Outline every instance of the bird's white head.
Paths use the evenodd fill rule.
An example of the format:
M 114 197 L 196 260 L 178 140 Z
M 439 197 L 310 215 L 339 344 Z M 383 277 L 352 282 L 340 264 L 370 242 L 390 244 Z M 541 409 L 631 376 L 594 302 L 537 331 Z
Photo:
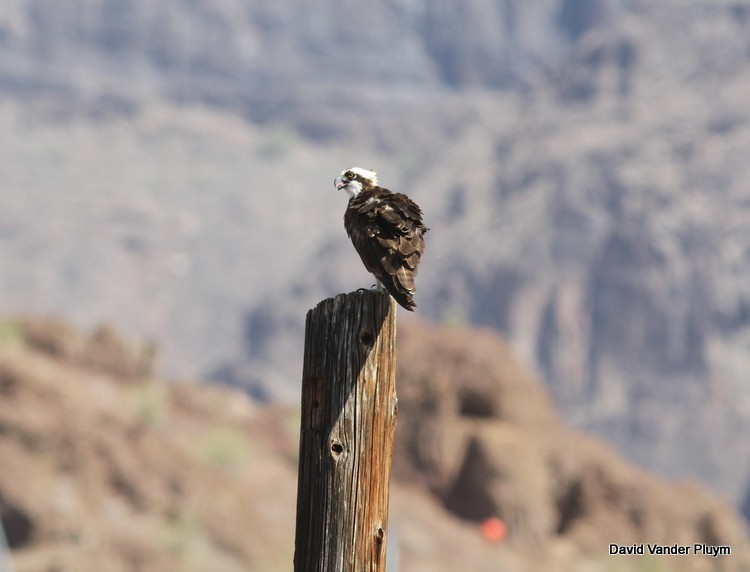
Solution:
M 335 179 L 334 183 L 337 190 L 345 190 L 351 198 L 356 197 L 360 192 L 377 186 L 377 176 L 374 171 L 356 167 L 342 171 L 340 175 Z

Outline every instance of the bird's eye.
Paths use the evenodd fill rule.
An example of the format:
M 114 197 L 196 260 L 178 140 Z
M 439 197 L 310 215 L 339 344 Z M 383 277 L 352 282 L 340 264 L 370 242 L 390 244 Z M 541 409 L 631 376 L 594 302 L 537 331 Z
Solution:
M 349 171 L 345 173 L 345 177 L 350 180 L 351 180 L 355 179 L 356 175 L 351 171 Z

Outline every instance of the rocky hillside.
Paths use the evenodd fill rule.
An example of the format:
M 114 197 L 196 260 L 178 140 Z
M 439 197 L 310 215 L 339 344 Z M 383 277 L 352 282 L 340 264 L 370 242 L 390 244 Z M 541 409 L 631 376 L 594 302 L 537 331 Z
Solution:
M 148 350 L 125 342 L 110 331 L 83 335 L 60 322 L 4 321 L 0 365 L 0 512 L 17 571 L 186 570 L 284 570 L 293 533 L 294 461 L 293 455 L 294 415 L 258 410 L 242 396 L 206 386 L 166 385 L 152 379 L 143 365 Z M 247 538 L 250 523 L 255 523 L 251 543 Z
M 481 324 L 503 331 L 526 362 L 542 373 L 567 419 L 604 437 L 637 462 L 672 477 L 695 475 L 735 502 L 743 496 L 750 474 L 750 413 L 746 338 L 750 334 L 746 218 L 750 124 L 748 120 L 750 3 L 745 0 L 589 0 L 433 2 L 399 0 L 381 4 L 322 2 L 311 10 L 289 1 L 206 1 L 14 0 L 0 5 L 0 211 L 0 311 L 62 312 L 83 325 L 106 319 L 161 342 L 164 369 L 171 375 L 206 375 L 250 388 L 256 395 L 295 401 L 299 376 L 303 315 L 322 298 L 371 283 L 341 230 L 342 201 L 329 182 L 342 168 L 357 164 L 379 169 L 384 185 L 409 192 L 424 208 L 431 231 L 416 299 L 424 316 L 453 323 Z
M 745 539 L 744 524 L 738 529 L 719 515 L 724 509 L 701 487 L 689 482 L 668 485 L 636 468 L 596 440 L 570 429 L 561 419 L 543 386 L 516 360 L 506 343 L 491 331 L 472 331 L 454 327 L 430 328 L 416 322 L 399 331 L 399 367 L 399 415 L 397 479 L 424 484 L 449 512 L 472 523 L 497 515 L 507 522 L 519 544 L 527 546 L 541 545 L 554 551 L 575 550 L 588 557 L 601 557 L 609 543 L 630 544 L 649 541 L 667 544 L 691 542 L 686 539 L 734 536 Z M 717 564 L 684 560 L 678 566 L 703 566 L 711 570 Z
M 536 7 L 520 0 L 501 2 L 474 1 L 467 4 L 450 0 L 438 2 L 398 0 L 383 4 L 320 2 L 313 9 L 289 0 L 236 0 L 156 2 L 145 0 L 61 0 L 52 6 L 42 0 L 17 0 L 0 6 L 0 45 L 5 57 L 0 67 L 6 88 L 36 95 L 42 88 L 71 94 L 87 92 L 80 79 L 96 71 L 104 82 L 136 81 L 135 90 L 241 108 L 257 119 L 288 118 L 297 100 L 308 95 L 309 86 L 323 87 L 331 81 L 346 89 L 378 86 L 481 86 L 493 88 L 524 85 L 535 76 L 557 66 L 573 48 L 575 41 L 592 29 L 616 19 L 628 1 L 555 0 Z
M 150 377 L 151 347 L 127 342 L 107 328 L 83 335 L 59 321 L 4 320 L 0 347 L 0 515 L 18 572 L 110 570 L 280 571 L 292 569 L 298 415 L 287 409 L 258 406 L 241 393 L 208 385 L 166 384 Z M 493 333 L 444 328 L 413 322 L 400 327 L 398 383 L 401 397 L 390 523 L 390 567 L 413 571 L 502 570 L 643 570 L 649 558 L 608 556 L 609 542 L 731 545 L 731 557 L 659 557 L 659 570 L 745 570 L 750 563 L 750 542 L 739 518 L 726 504 L 696 484 L 671 485 L 639 471 L 600 444 L 569 429 L 560 419 L 541 385 L 514 360 L 507 345 Z M 479 523 L 491 516 L 502 518 L 508 527 L 508 537 L 500 545 L 481 538 Z

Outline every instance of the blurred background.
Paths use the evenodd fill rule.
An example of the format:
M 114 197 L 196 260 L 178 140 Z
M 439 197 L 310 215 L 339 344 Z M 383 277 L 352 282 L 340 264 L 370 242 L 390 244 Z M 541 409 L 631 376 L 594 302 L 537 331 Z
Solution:
M 307 5 L 285 0 L 6 0 L 0 4 L 0 473 L 0 513 L 17 570 L 124 570 L 291 570 L 299 399 L 305 312 L 324 298 L 372 284 L 342 227 L 346 197 L 335 192 L 332 178 L 351 165 L 376 169 L 382 186 L 408 194 L 423 208 L 430 233 L 417 285 L 418 319 L 400 313 L 399 386 L 402 401 L 390 544 L 393 570 L 471 570 L 592 569 L 671 570 L 672 561 L 615 560 L 605 554 L 609 542 L 704 542 L 736 546 L 733 559 L 675 561 L 684 569 L 738 569 L 747 540 L 741 515 L 750 512 L 750 0 L 391 0 L 380 3 L 326 0 Z M 482 538 L 480 524 L 496 517 L 508 528 L 502 540 Z M 165 385 L 160 379 L 209 381 Z M 263 528 L 252 543 L 246 531 Z

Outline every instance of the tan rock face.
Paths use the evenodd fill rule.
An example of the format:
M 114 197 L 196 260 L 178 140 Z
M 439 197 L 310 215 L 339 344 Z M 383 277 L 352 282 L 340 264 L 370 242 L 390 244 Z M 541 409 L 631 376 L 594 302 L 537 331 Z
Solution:
M 293 545 L 299 416 L 293 411 L 259 406 L 237 392 L 206 385 L 132 380 L 133 346 L 112 332 L 108 336 L 109 369 L 82 349 L 100 334 L 84 334 L 59 321 L 5 321 L 0 351 L 0 514 L 19 572 L 59 569 L 81 571 L 122 570 L 199 571 L 291 570 Z M 553 570 L 611 571 L 608 543 L 701 543 L 732 546 L 732 558 L 659 560 L 663 570 L 745 570 L 749 546 L 742 523 L 727 505 L 696 484 L 670 485 L 634 468 L 600 443 L 573 431 L 561 422 L 541 385 L 516 361 L 501 338 L 489 332 L 434 327 L 405 319 L 400 326 L 398 389 L 400 401 L 388 536 L 395 558 L 406 570 L 447 572 L 466 568 L 477 572 Z M 482 536 L 480 522 L 498 516 L 509 532 L 501 544 L 490 543 Z M 617 560 L 624 570 L 637 570 L 644 560 Z
M 402 478 L 422 478 L 447 510 L 464 520 L 475 522 L 497 515 L 507 524 L 511 541 L 521 546 L 551 546 L 564 540 L 572 543 L 579 555 L 603 555 L 610 543 L 711 544 L 737 546 L 731 561 L 720 564 L 738 570 L 749 561 L 744 524 L 729 507 L 695 484 L 672 485 L 644 473 L 609 451 L 604 445 L 563 425 L 538 381 L 522 369 L 501 338 L 489 332 L 475 332 L 408 322 L 400 330 L 399 368 L 400 423 L 397 435 L 398 475 Z M 705 562 L 696 558 L 680 563 L 688 569 L 705 569 Z

